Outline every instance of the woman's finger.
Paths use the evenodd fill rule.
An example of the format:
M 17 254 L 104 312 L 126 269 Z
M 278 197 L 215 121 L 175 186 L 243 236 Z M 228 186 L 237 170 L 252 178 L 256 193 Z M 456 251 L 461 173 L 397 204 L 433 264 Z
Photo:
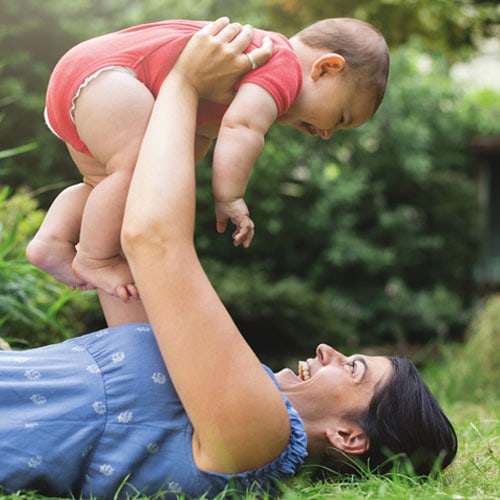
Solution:
M 273 50 L 273 44 L 271 38 L 265 37 L 261 46 L 243 55 L 247 57 L 247 63 L 250 67 L 250 69 L 256 69 L 256 67 L 259 67 L 266 63 L 270 58 L 272 54 Z
M 253 31 L 253 27 L 249 25 L 246 25 L 242 27 L 240 26 L 239 32 L 234 35 L 232 39 L 230 39 L 231 45 L 236 52 L 242 52 L 248 47 L 252 40 L 254 32 Z
M 261 46 L 243 55 L 243 53 L 249 46 L 252 41 L 254 33 L 253 27 L 247 24 L 243 26 L 239 23 L 231 23 L 228 17 L 222 17 L 203 27 L 197 34 L 202 35 L 209 36 L 221 43 L 230 45 L 235 54 L 241 53 L 239 60 L 243 69 L 248 68 L 248 70 L 254 69 L 266 63 L 272 55 L 273 49 L 273 42 L 267 37 L 265 37 Z
M 229 104 L 234 96 L 234 87 L 237 82 L 245 73 L 265 63 L 272 54 L 273 47 L 270 40 L 264 41 L 262 46 L 249 52 L 249 54 L 244 53 L 252 42 L 253 29 L 249 26 L 242 28 L 239 23 L 228 23 L 228 18 L 221 18 L 216 21 L 208 24 L 194 34 L 181 53 L 173 70 L 184 75 L 201 97 L 223 104 Z
M 220 31 L 230 23 L 229 17 L 221 17 L 214 21 L 209 23 L 199 30 L 198 34 L 199 33 L 205 34 L 213 36 L 220 32 Z
M 242 28 L 241 23 L 230 23 L 220 29 L 217 33 L 213 35 L 216 40 L 220 41 L 225 43 L 230 42 L 241 32 Z

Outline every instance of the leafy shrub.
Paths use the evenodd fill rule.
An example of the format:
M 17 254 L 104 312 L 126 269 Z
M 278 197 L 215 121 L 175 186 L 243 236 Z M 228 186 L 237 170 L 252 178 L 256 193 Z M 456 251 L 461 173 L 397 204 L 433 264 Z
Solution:
M 468 328 L 464 345 L 445 348 L 443 363 L 447 369 L 434 368 L 432 376 L 433 384 L 440 393 L 442 398 L 449 401 L 465 401 L 479 403 L 492 398 L 499 397 L 500 358 L 498 354 L 500 350 L 500 295 L 496 294 L 486 298 L 477 305 L 473 319 Z
M 468 143 L 476 125 L 473 100 L 466 101 L 450 80 L 445 62 L 438 56 L 423 55 L 419 47 L 408 46 L 393 53 L 389 87 L 383 104 L 373 119 L 359 129 L 339 132 L 328 144 L 318 138 L 308 138 L 294 130 L 276 126 L 271 129 L 265 149 L 254 170 L 246 198 L 256 225 L 256 238 L 248 250 L 232 248 L 229 234 L 219 235 L 215 231 L 209 160 L 198 167 L 198 210 L 196 244 L 201 256 L 208 261 L 223 263 L 223 269 L 212 265 L 214 283 L 229 306 L 234 317 L 251 338 L 281 338 L 284 345 L 301 347 L 303 338 L 342 343 L 350 347 L 394 341 L 424 342 L 436 338 L 460 338 L 466 325 L 474 289 L 473 269 L 478 253 L 479 217 Z M 50 164 L 53 156 L 43 154 L 43 161 Z M 86 300 L 87 294 L 78 294 L 78 300 Z M 91 312 L 89 322 L 95 322 L 96 315 Z M 18 173 L 30 170 L 16 167 Z M 231 286 L 229 278 L 238 281 Z
M 349 321 L 343 328 L 342 314 L 335 314 L 336 303 L 334 295 L 328 290 L 315 290 L 310 283 L 291 276 L 271 281 L 268 275 L 256 266 L 246 268 L 234 266 L 228 267 L 216 260 L 204 260 L 204 265 L 220 296 L 229 311 L 236 320 L 239 328 L 250 345 L 263 360 L 277 369 L 282 367 L 289 357 L 299 355 L 313 356 L 315 347 L 322 342 L 330 342 L 336 345 L 344 345 L 348 342 L 349 334 L 355 333 L 349 331 Z
M 425 342 L 435 338 L 460 338 L 466 326 L 474 289 L 473 268 L 478 255 L 479 215 L 468 142 L 474 124 L 463 110 L 463 97 L 450 79 L 444 60 L 422 54 L 418 47 L 409 46 L 393 53 L 391 79 L 384 103 L 373 119 L 358 129 L 339 132 L 328 144 L 317 138 L 307 138 L 293 130 L 276 126 L 271 130 L 263 153 L 254 169 L 246 198 L 256 225 L 256 238 L 248 250 L 232 249 L 229 234 L 221 236 L 215 233 L 209 168 L 199 167 L 199 198 L 197 244 L 202 255 L 224 262 L 227 271 L 232 265 L 261 274 L 263 287 L 300 281 L 310 295 L 333 297 L 329 309 L 330 337 L 353 346 L 395 341 Z M 307 310 L 291 292 L 288 297 L 311 325 L 315 323 L 316 309 Z M 235 303 L 233 311 L 236 319 L 248 314 Z M 247 303 L 255 303 L 254 292 L 247 288 Z M 259 321 L 260 307 L 255 307 L 253 321 Z
M 459 108 L 459 112 L 462 116 L 465 122 L 469 124 L 471 133 L 479 135 L 496 135 L 500 134 L 500 93 L 492 89 L 484 88 L 468 94 L 460 104 Z
M 0 336 L 12 344 L 21 346 L 35 346 L 62 340 L 86 332 L 86 324 L 96 320 L 99 314 L 94 294 L 73 292 L 55 281 L 47 274 L 35 268 L 28 263 L 24 255 L 24 250 L 29 240 L 40 225 L 44 212 L 38 209 L 36 202 L 29 194 L 21 192 L 10 197 L 8 189 L 4 187 L 0 192 L 0 203 L 2 207 L 0 214 Z

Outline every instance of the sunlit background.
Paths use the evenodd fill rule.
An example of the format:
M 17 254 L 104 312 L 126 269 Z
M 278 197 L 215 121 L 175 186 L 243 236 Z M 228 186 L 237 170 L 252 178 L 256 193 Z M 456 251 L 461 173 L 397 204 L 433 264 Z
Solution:
M 206 267 L 219 292 L 251 345 L 271 363 L 278 363 L 324 340 L 348 350 L 364 348 L 406 351 L 418 361 L 428 355 L 425 346 L 448 340 L 460 341 L 478 301 L 499 288 L 500 278 L 500 118 L 500 78 L 499 7 L 495 1 L 451 0 L 335 0 L 252 0 L 245 2 L 230 0 L 66 1 L 0 0 L 0 171 L 2 243 L 4 262 L 24 264 L 24 246 L 36 229 L 49 203 L 63 187 L 79 180 L 62 143 L 46 129 L 42 117 L 45 90 L 53 65 L 66 50 L 83 39 L 135 24 L 170 18 L 212 19 L 223 15 L 289 36 L 315 20 L 326 17 L 360 17 L 381 29 L 391 48 L 391 73 L 386 98 L 373 120 L 356 130 L 337 133 L 329 143 L 277 126 L 270 131 L 265 149 L 254 170 L 246 200 L 256 223 L 256 239 L 247 251 L 232 248 L 229 235 L 216 234 L 210 185 L 210 158 L 199 167 L 197 244 Z M 25 266 L 13 271 L 7 265 L 0 281 L 0 322 L 5 337 L 26 346 L 77 334 L 102 326 L 103 321 L 93 292 L 71 294 L 45 275 Z M 33 327 L 35 318 L 43 318 L 44 328 Z

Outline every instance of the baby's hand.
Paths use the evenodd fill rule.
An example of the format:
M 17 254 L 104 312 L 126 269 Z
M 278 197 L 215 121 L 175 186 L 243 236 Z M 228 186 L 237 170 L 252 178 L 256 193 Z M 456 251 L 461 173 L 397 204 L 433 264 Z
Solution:
M 244 248 L 248 248 L 254 236 L 254 224 L 249 216 L 249 212 L 246 204 L 242 198 L 236 200 L 225 202 L 215 200 L 215 206 L 217 230 L 220 233 L 225 232 L 229 219 L 237 227 L 232 235 L 234 246 L 243 245 Z

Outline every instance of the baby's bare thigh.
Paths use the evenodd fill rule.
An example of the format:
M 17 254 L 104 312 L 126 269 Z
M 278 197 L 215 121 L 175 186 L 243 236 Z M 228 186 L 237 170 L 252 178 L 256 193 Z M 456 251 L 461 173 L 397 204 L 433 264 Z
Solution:
M 94 158 L 76 150 L 71 145 L 67 144 L 66 145 L 69 151 L 70 155 L 82 176 L 84 184 L 85 183 L 93 188 L 103 179 L 108 175 L 106 171 L 106 166 L 102 164 Z
M 108 175 L 118 170 L 127 170 L 132 171 L 135 165 L 141 144 L 154 103 L 154 97 L 144 84 L 131 75 L 118 71 L 109 70 L 102 73 L 87 85 L 76 100 L 74 114 L 76 127 L 79 135 L 92 154 L 94 162 L 77 161 L 78 167 L 84 176 L 95 177 Z

